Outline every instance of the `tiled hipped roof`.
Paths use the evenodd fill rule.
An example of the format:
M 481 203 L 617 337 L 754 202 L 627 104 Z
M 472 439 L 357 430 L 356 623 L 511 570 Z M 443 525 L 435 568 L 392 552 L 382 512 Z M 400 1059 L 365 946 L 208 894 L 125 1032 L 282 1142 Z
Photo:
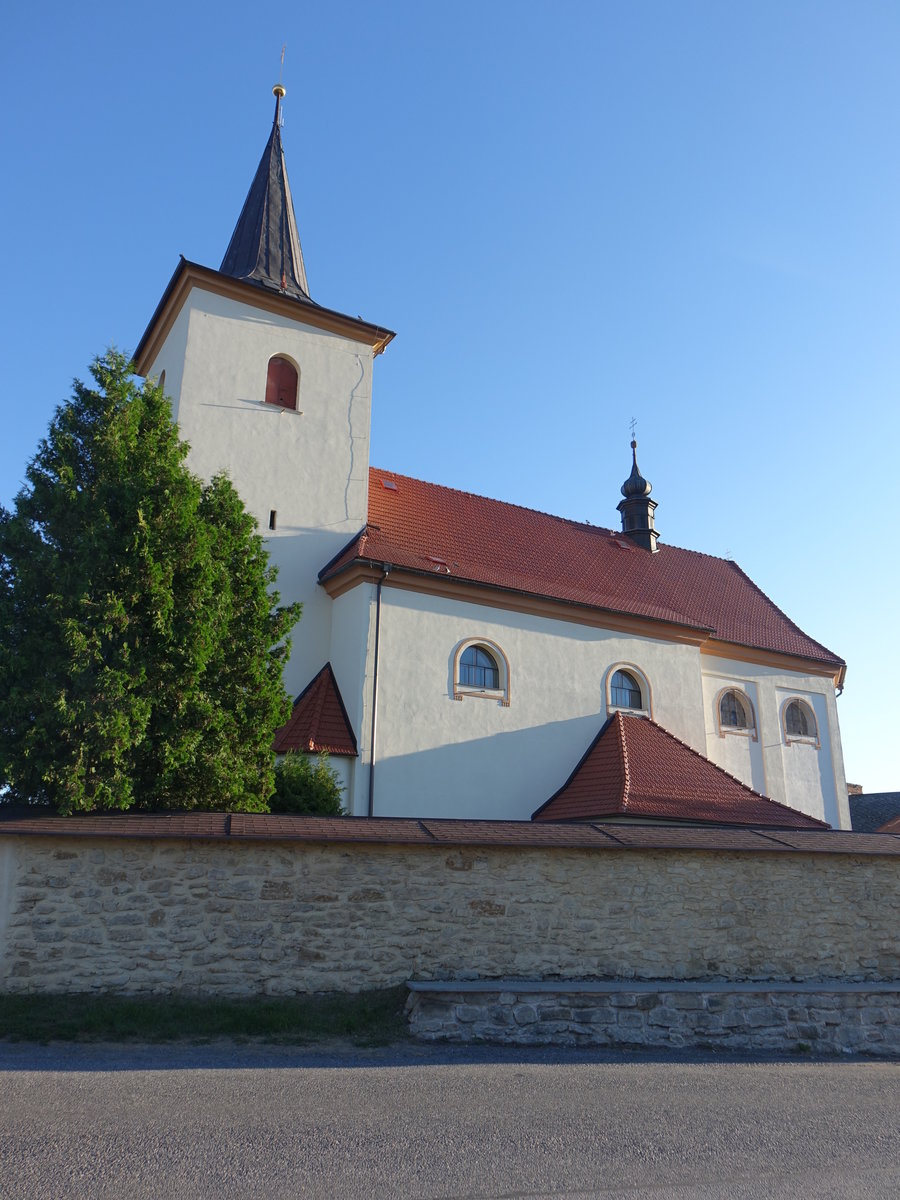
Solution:
M 326 664 L 295 701 L 290 719 L 276 734 L 274 749 L 276 753 L 285 753 L 289 751 L 324 752 L 335 755 L 355 756 L 358 752 L 356 740 L 330 663 Z
M 368 525 L 320 575 L 324 582 L 356 562 L 375 562 L 443 578 L 446 583 L 457 580 L 630 616 L 673 623 L 736 645 L 796 656 L 838 670 L 844 661 L 804 633 L 731 561 L 662 544 L 656 554 L 636 546 L 625 536 L 600 527 L 579 523 L 373 468 L 370 472 Z
M 532 815 L 534 821 L 594 820 L 613 816 L 788 829 L 828 829 L 827 824 L 772 800 L 751 789 L 649 719 L 618 712 L 606 723 L 564 786 Z

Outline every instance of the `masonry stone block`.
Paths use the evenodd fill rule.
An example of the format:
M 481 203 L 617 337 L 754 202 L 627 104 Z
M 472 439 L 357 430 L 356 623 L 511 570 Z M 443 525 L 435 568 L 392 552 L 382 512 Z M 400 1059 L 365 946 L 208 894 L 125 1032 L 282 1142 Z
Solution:
M 538 1012 L 536 1007 L 532 1004 L 519 1003 L 513 1006 L 513 1014 L 515 1021 L 518 1025 L 530 1025 L 538 1022 Z
M 466 1023 L 470 1023 L 482 1020 L 484 1015 L 482 1007 L 475 1004 L 459 1004 L 455 1006 L 455 1016 L 458 1021 Z

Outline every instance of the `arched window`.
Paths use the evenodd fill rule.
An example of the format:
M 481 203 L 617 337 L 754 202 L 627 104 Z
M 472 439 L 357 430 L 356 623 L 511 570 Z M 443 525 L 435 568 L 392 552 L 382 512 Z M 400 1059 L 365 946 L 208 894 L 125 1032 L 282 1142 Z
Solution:
M 646 680 L 637 669 L 630 665 L 615 666 L 607 676 L 607 707 L 611 710 L 625 710 L 648 713 L 650 708 L 650 691 Z
M 164 368 L 159 377 L 158 381 L 158 385 L 163 392 L 165 392 L 166 380 L 166 372 Z
M 804 741 L 818 741 L 817 723 L 812 708 L 803 700 L 796 698 L 788 701 L 783 710 L 783 718 L 785 737 L 787 741 L 797 740 Z
M 494 658 L 483 646 L 471 645 L 461 654 L 459 662 L 459 682 L 461 686 L 485 689 L 499 689 L 500 674 L 498 666 Z
M 274 356 L 269 360 L 267 373 L 265 403 L 289 409 L 296 409 L 297 405 L 299 377 L 296 366 L 286 358 L 279 356 Z
M 720 733 L 730 732 L 753 732 L 755 728 L 755 721 L 752 704 L 747 696 L 737 689 L 729 688 L 721 693 L 718 702 L 718 712 Z
M 478 696 L 496 699 L 504 706 L 509 705 L 509 662 L 500 647 L 491 642 L 479 640 L 470 640 L 459 643 L 454 654 L 452 672 L 453 698 L 459 700 L 466 696 Z

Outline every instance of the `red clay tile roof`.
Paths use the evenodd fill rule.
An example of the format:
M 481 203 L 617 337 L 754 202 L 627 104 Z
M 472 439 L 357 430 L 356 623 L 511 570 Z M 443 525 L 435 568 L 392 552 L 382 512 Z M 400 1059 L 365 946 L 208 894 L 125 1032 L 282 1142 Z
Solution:
M 838 669 L 844 661 L 805 634 L 731 561 L 662 544 L 655 554 L 638 547 L 622 534 L 372 468 L 370 472 L 368 524 L 363 532 L 320 572 L 324 581 L 357 561 L 374 562 L 607 611 L 680 624 L 734 644 L 802 657 Z
M 358 752 L 356 740 L 332 669 L 329 661 L 320 671 L 295 701 L 291 717 L 276 733 L 274 747 L 275 753 L 285 753 L 289 751 L 320 752 L 336 755 L 356 756 Z
M 746 786 L 653 721 L 617 712 L 604 726 L 564 786 L 532 815 L 535 821 L 595 820 L 615 816 L 788 829 L 829 829 L 828 825 L 768 798 Z

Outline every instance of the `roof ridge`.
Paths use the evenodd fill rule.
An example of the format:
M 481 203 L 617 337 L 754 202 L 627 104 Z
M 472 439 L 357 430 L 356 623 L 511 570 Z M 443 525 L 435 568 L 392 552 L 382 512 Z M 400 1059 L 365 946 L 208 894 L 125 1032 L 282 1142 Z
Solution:
M 318 741 L 326 697 L 326 691 L 333 674 L 329 661 L 317 676 L 318 686 L 312 693 L 312 706 L 310 725 L 310 749 Z
M 615 539 L 624 537 L 623 531 L 604 525 L 596 525 L 589 521 L 581 521 L 544 510 L 456 487 L 424 479 L 386 468 L 370 467 L 370 473 L 388 476 L 433 488 L 437 488 L 462 496 L 495 504 L 544 517 L 581 528 L 605 532 Z M 659 549 L 676 550 L 681 554 L 722 562 L 738 570 L 746 579 L 746 574 L 733 559 L 676 545 L 670 542 L 662 542 Z
M 827 665 L 839 684 L 843 677 L 845 661 L 791 620 L 734 560 L 665 544 L 655 556 L 634 545 L 623 532 L 375 466 L 369 469 L 369 521 L 359 536 L 319 572 L 322 581 L 350 566 L 353 559 L 390 562 L 400 569 L 430 573 L 436 546 L 452 563 L 453 580 L 629 616 L 688 627 L 723 643 Z
M 628 807 L 630 796 L 631 775 L 627 741 L 625 737 L 625 717 L 620 711 L 616 715 L 624 776 L 622 808 L 624 812 Z
M 755 797 L 763 799 L 794 814 L 799 811 L 751 787 L 727 770 L 651 718 L 646 718 L 651 724 L 665 735 L 708 764 L 721 774 Z
M 696 749 L 677 735 L 651 718 L 647 720 L 664 734 L 693 754 L 703 759 L 721 773 L 747 791 L 756 796 L 761 796 L 765 799 L 772 799 L 752 788 L 730 772 Z
M 760 793 L 651 718 L 618 710 L 605 724 L 564 785 L 532 815 L 532 820 L 598 820 L 611 815 L 642 818 L 685 819 L 703 824 L 720 823 L 758 827 L 829 829 L 828 823 Z M 601 744 L 614 721 L 618 728 L 617 756 L 611 743 L 601 757 Z M 618 772 L 625 773 L 624 791 L 619 791 Z M 635 741 L 633 763 L 629 743 Z M 617 776 L 610 769 L 614 762 Z
M 274 743 L 275 753 L 282 753 L 297 749 L 305 753 L 313 753 L 324 750 L 336 754 L 358 754 L 357 742 L 330 659 L 313 677 L 293 703 L 290 718 L 276 731 Z M 337 703 L 343 728 L 336 739 L 327 735 L 336 731 L 323 719 L 332 696 Z
M 621 531 L 617 531 L 609 527 L 580 521 L 542 510 L 444 484 L 437 483 L 391 470 L 370 466 L 370 474 L 384 475 L 448 492 L 471 499 L 480 500 L 529 513 L 585 529 L 607 534 L 614 537 L 621 536 Z
M 472 499 L 481 500 L 507 508 L 533 514 L 579 528 L 604 533 L 613 538 L 623 538 L 623 532 L 604 525 L 596 525 L 588 521 L 580 521 L 543 510 L 436 482 L 384 468 L 370 467 L 370 473 L 389 476 L 431 488 L 436 488 Z M 741 575 L 764 600 L 775 608 L 796 633 L 812 642 L 833 659 L 843 664 L 842 659 L 822 643 L 805 632 L 760 588 L 734 559 L 661 541 L 659 551 L 677 551 L 679 555 L 689 555 L 696 558 L 720 562 Z

